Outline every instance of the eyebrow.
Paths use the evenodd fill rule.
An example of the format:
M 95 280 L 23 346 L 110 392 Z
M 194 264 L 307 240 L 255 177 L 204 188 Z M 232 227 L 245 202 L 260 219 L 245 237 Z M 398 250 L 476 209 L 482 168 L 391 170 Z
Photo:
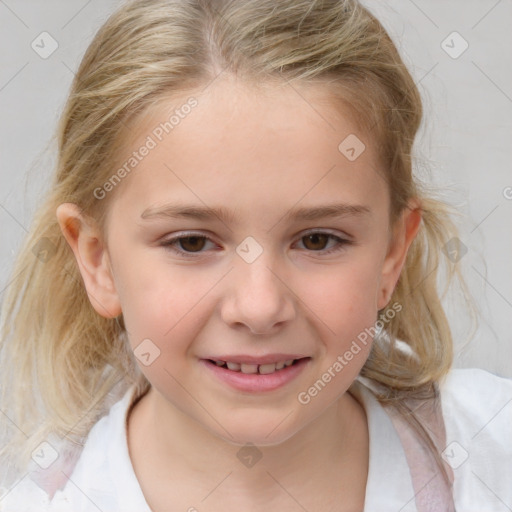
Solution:
M 226 223 L 235 223 L 235 214 L 231 211 L 223 207 L 214 208 L 190 205 L 170 204 L 161 206 L 148 208 L 141 215 L 141 219 L 162 218 L 191 218 L 201 220 L 211 220 L 215 217 Z M 290 209 L 280 220 L 310 221 L 326 218 L 367 215 L 371 213 L 370 208 L 364 205 L 340 203 L 334 203 L 313 207 L 305 207 Z

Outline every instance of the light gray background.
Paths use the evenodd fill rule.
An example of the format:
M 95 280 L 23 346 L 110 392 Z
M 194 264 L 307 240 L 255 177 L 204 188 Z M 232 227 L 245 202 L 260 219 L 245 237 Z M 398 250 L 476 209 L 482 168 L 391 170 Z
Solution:
M 447 305 L 457 344 L 456 366 L 484 368 L 501 375 L 512 377 L 512 174 L 511 170 L 512 116 L 512 4 L 510 0 L 392 0 L 388 1 L 364 0 L 365 4 L 374 11 L 393 37 L 419 86 L 424 100 L 426 118 L 417 142 L 417 161 L 420 168 L 430 167 L 433 181 L 444 192 L 444 197 L 467 217 L 458 223 L 461 230 L 460 239 L 469 251 L 458 264 L 462 266 L 481 313 L 479 328 L 471 342 L 467 343 L 467 319 L 455 308 Z M 0 90 L 1 123 L 0 128 L 0 221 L 2 240 L 0 247 L 0 301 L 11 281 L 10 273 L 15 255 L 53 170 L 55 154 L 45 150 L 51 138 L 75 70 L 88 43 L 110 11 L 119 4 L 119 0 L 0 0 L 0 39 L 1 43 Z M 48 59 L 42 59 L 30 46 L 43 31 L 48 31 L 58 43 L 58 48 Z M 459 36 L 446 38 L 456 30 L 469 46 L 457 59 L 449 56 L 441 46 L 444 40 L 456 53 L 464 42 Z

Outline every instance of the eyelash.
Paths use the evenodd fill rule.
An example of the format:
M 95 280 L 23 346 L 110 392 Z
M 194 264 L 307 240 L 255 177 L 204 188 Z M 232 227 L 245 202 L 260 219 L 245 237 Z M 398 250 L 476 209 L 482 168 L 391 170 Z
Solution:
M 196 258 L 206 251 L 189 252 L 176 248 L 175 244 L 181 240 L 194 237 L 213 242 L 210 238 L 204 235 L 192 232 L 188 232 L 166 240 L 160 244 L 167 250 L 169 250 L 181 256 L 188 258 Z M 316 234 L 321 234 L 326 235 L 337 242 L 335 246 L 327 250 L 326 249 L 320 250 L 306 250 L 307 252 L 318 253 L 324 255 L 326 255 L 341 251 L 346 246 L 351 245 L 353 242 L 349 240 L 339 237 L 328 232 L 317 230 L 319 231 L 310 231 L 301 236 L 299 240 L 308 236 Z

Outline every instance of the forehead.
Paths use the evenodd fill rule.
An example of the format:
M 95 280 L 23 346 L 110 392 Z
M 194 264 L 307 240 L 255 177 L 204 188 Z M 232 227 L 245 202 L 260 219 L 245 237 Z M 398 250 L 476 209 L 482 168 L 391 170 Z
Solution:
M 179 197 L 180 201 L 233 204 L 238 207 L 275 209 L 279 205 L 286 207 L 306 199 L 361 201 L 381 192 L 384 184 L 383 173 L 378 165 L 373 142 L 353 123 L 351 110 L 339 105 L 335 108 L 327 90 L 319 86 L 279 85 L 255 88 L 242 84 L 231 78 L 219 79 L 207 88 L 161 99 L 132 121 L 124 138 L 118 166 L 133 158 L 137 160 L 117 191 L 121 199 L 142 211 L 151 205 Z

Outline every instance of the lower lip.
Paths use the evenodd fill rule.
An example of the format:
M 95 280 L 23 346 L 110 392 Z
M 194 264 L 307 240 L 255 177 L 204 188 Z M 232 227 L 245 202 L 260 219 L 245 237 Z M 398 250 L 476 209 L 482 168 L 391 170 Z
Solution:
M 270 374 L 245 374 L 240 371 L 236 372 L 217 365 L 208 360 L 201 360 L 202 363 L 219 379 L 228 384 L 236 390 L 247 392 L 260 392 L 273 391 L 286 385 L 298 376 L 309 362 L 311 358 L 302 358 L 292 365 L 276 371 Z

